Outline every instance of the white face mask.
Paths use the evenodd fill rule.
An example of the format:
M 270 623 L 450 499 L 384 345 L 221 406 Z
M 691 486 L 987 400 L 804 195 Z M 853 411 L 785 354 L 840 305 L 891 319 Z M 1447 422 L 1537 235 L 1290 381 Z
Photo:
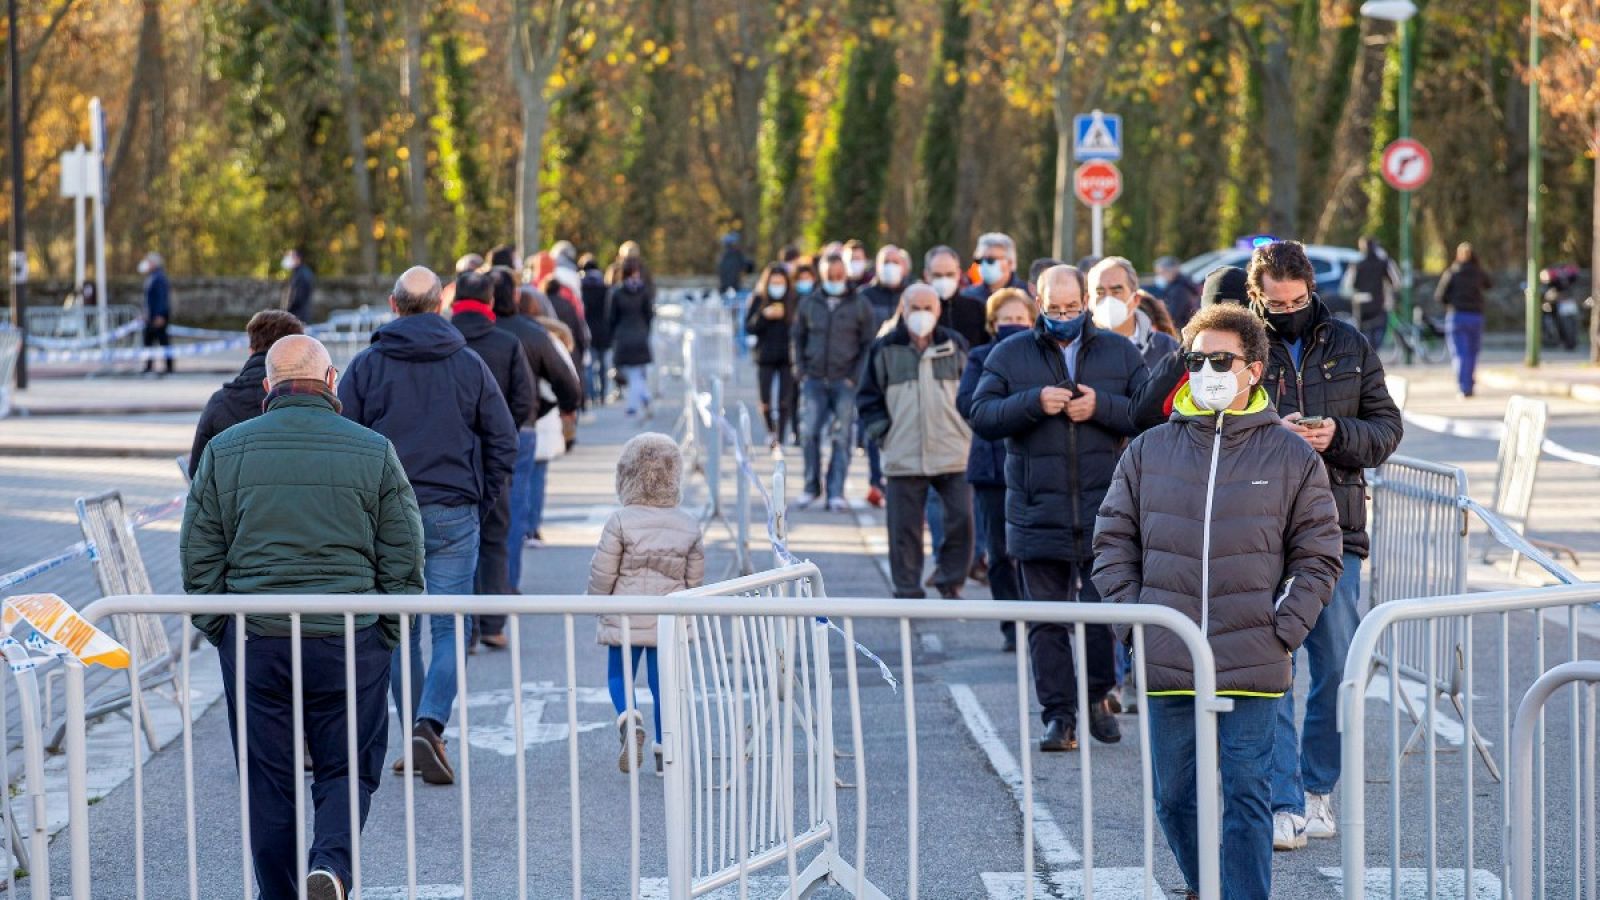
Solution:
M 904 276 L 902 267 L 898 263 L 886 262 L 878 270 L 879 281 L 890 287 L 898 287 Z
M 1129 316 L 1127 305 L 1114 297 L 1107 296 L 1096 301 L 1094 305 L 1093 320 L 1098 327 L 1109 330 L 1113 330 L 1125 323 Z
M 998 284 L 1002 281 L 1004 274 L 1000 263 L 996 262 L 989 262 L 979 264 L 980 275 L 985 284 L 992 287 Z
M 1236 397 L 1254 385 L 1253 377 L 1243 390 L 1239 388 L 1236 374 L 1230 371 L 1217 372 L 1213 370 L 1212 364 L 1207 362 L 1199 372 L 1190 374 L 1189 381 L 1192 396 L 1197 406 L 1208 411 L 1218 412 L 1228 409 Z
M 281 261 L 281 265 L 284 270 L 292 270 L 295 266 L 294 256 L 286 254 Z
M 151 269 L 150 263 L 146 260 L 143 260 L 138 263 L 137 268 L 138 274 L 144 275 L 149 273 Z
M 847 263 L 847 271 L 851 279 L 859 279 L 866 272 L 866 261 L 862 259 L 852 258 Z
M 958 286 L 958 278 L 950 276 L 932 278 L 930 283 L 937 293 L 942 301 L 947 301 L 955 294 Z
M 925 310 L 916 310 L 906 314 L 905 320 L 908 330 L 917 337 L 925 337 L 932 333 L 937 323 L 937 315 L 931 311 Z

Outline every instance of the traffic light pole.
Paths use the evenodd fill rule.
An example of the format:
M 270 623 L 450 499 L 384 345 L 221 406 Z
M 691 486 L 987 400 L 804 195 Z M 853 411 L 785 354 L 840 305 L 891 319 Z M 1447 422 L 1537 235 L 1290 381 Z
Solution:
M 1402 189 L 1399 193 L 1399 229 L 1401 280 L 1399 319 L 1408 324 L 1413 321 L 1413 279 L 1411 191 Z M 1411 102 L 1413 67 L 1412 55 L 1414 18 L 1409 18 L 1399 24 L 1401 39 L 1400 49 L 1401 69 L 1398 101 L 1399 137 L 1403 139 L 1411 138 Z M 1413 363 L 1413 350 L 1410 341 L 1401 341 L 1405 364 Z

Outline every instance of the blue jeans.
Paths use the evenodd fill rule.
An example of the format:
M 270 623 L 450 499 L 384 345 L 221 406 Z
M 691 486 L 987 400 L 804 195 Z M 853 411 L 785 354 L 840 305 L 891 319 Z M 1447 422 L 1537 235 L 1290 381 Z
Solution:
M 1267 900 L 1271 893 L 1273 813 L 1269 807 L 1270 779 L 1268 766 L 1274 747 L 1275 698 L 1233 697 L 1234 709 L 1218 716 L 1219 755 L 1223 810 L 1220 856 L 1222 897 L 1226 900 Z M 1199 872 L 1194 698 L 1185 696 L 1149 697 L 1149 720 L 1156 815 L 1190 890 L 1198 890 Z
M 1452 311 L 1447 317 L 1446 329 L 1449 336 L 1453 366 L 1461 393 L 1471 396 L 1474 391 L 1476 366 L 1482 340 L 1484 317 L 1481 313 Z
M 648 388 L 648 371 L 646 366 L 640 365 L 619 367 L 627 383 L 625 395 L 626 399 L 626 410 L 631 413 L 647 409 L 651 400 Z
M 452 506 L 429 504 L 421 507 L 425 544 L 424 573 L 428 594 L 472 594 L 478 554 L 479 520 L 476 505 Z M 457 691 L 455 644 L 456 629 L 454 615 L 430 615 L 431 657 L 424 675 L 419 622 L 412 622 L 409 645 L 413 720 L 430 719 L 442 726 L 448 723 Z M 391 664 L 391 686 L 397 713 L 403 714 L 400 648 L 396 647 Z M 463 623 L 467 634 L 471 634 L 472 616 L 466 616 Z
M 547 475 L 549 464 L 549 460 L 535 460 L 533 464 L 528 500 L 527 525 L 527 534 L 532 535 L 538 532 L 542 525 L 542 517 L 546 500 Z
M 509 582 L 512 589 L 520 592 L 523 548 L 524 539 L 531 531 L 530 525 L 532 508 L 531 503 L 535 462 L 536 432 L 529 426 L 519 430 L 518 449 L 510 494 L 510 524 L 507 539 L 509 571 Z
M 842 498 L 850 462 L 852 430 L 855 414 L 855 386 L 845 379 L 829 380 L 807 377 L 802 386 L 805 492 L 817 496 L 822 496 L 821 445 L 824 432 L 826 428 L 832 448 L 826 483 L 828 499 Z
M 586 367 L 588 397 L 595 405 L 604 405 L 608 386 L 608 374 L 612 353 L 609 347 L 603 350 L 591 346 Z
M 639 673 L 641 655 L 644 656 L 647 681 L 652 696 L 655 734 L 657 744 L 661 739 L 661 706 L 657 647 L 632 646 L 632 671 L 636 679 Z M 608 657 L 608 689 L 615 709 L 619 716 L 626 710 L 626 685 L 621 646 L 610 646 Z M 639 705 L 635 701 L 635 710 Z
M 1385 318 L 1362 323 L 1361 331 L 1374 351 L 1380 350 L 1388 330 L 1388 321 L 1386 316 Z
M 1337 693 L 1351 642 L 1360 621 L 1359 601 L 1362 559 L 1347 550 L 1343 555 L 1343 571 L 1328 606 L 1322 612 L 1302 646 L 1309 661 L 1311 681 L 1302 730 L 1297 737 L 1295 726 L 1295 702 L 1292 689 L 1277 701 L 1278 717 L 1272 764 L 1272 810 L 1304 814 L 1306 792 L 1330 794 L 1341 777 L 1341 739 L 1337 729 Z

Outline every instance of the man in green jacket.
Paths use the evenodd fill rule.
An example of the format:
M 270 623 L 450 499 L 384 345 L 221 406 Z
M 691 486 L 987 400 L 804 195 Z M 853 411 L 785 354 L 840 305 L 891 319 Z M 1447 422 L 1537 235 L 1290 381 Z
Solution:
M 298 335 L 279 339 L 267 354 L 265 414 L 225 430 L 205 447 L 191 485 L 179 542 L 185 588 L 189 594 L 419 594 L 423 592 L 423 530 L 417 502 L 394 448 L 384 436 L 342 417 L 334 387 L 336 372 L 324 347 L 313 337 Z M 224 615 L 195 615 L 194 623 L 218 649 L 231 733 L 236 738 L 235 678 L 244 668 L 251 847 L 262 900 L 296 899 L 299 883 L 295 844 L 294 782 L 300 777 L 301 749 L 293 739 L 293 697 L 297 688 L 302 696 L 305 740 L 312 761 L 315 832 L 307 863 L 306 896 L 312 900 L 343 900 L 352 874 L 346 720 L 347 690 L 356 692 L 356 750 L 362 824 L 379 781 L 387 739 L 386 701 L 392 648 L 398 643 L 398 617 L 367 614 L 354 616 L 355 681 L 346 683 L 344 616 L 301 615 L 301 679 L 297 686 L 292 677 L 291 621 L 287 614 L 251 614 L 244 617 L 245 663 L 238 653 L 237 619 Z

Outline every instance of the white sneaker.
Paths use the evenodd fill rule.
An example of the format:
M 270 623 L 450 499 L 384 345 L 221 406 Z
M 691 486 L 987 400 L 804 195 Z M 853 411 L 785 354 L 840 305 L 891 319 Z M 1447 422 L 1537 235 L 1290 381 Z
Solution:
M 828 500 L 827 507 L 829 511 L 838 512 L 847 512 L 850 508 L 847 501 L 842 497 L 833 497 Z
M 1278 851 L 1290 851 L 1304 848 L 1307 844 L 1306 831 L 1306 820 L 1303 816 L 1285 811 L 1274 813 L 1273 826 L 1273 850 Z
M 633 710 L 631 714 L 626 711 L 618 716 L 619 746 L 618 770 L 625 774 L 642 767 L 646 737 L 642 716 L 638 710 Z
M 806 509 L 813 505 L 819 499 L 819 495 L 809 492 L 804 492 L 796 499 L 795 504 L 796 508 L 801 509 Z
M 1306 795 L 1306 815 L 1305 833 L 1307 837 L 1321 839 L 1337 837 L 1337 823 L 1330 794 L 1308 793 Z

